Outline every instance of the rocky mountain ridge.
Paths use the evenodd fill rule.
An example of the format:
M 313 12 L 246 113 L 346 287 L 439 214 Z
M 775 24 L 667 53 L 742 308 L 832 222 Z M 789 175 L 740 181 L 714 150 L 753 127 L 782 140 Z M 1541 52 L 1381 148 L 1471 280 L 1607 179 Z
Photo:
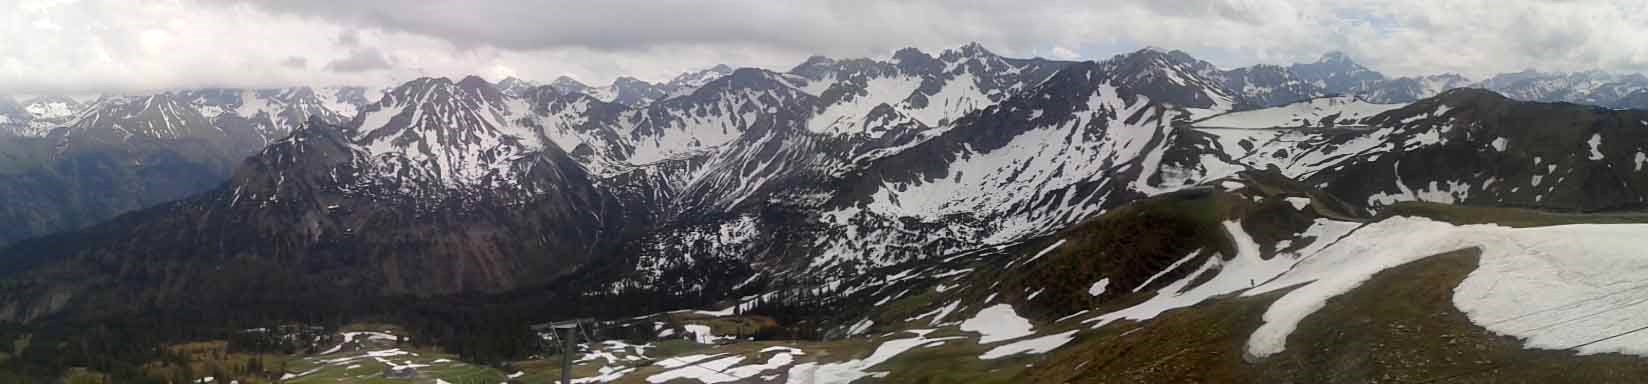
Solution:
M 230 182 L 198 196 L 123 217 L 92 230 L 113 236 L 87 242 L 70 235 L 20 244 L 4 254 L 20 261 L 8 273 L 27 287 L 9 298 L 9 318 L 30 319 L 84 306 L 129 302 L 131 298 L 102 292 L 134 292 L 162 305 L 180 298 L 142 282 L 162 281 L 192 291 L 235 282 L 200 278 L 200 270 L 181 267 L 236 254 L 245 274 L 279 260 L 301 260 L 302 268 L 280 270 L 286 283 L 253 289 L 359 297 L 513 291 L 524 287 L 559 284 L 584 296 L 689 295 L 713 298 L 735 288 L 726 279 L 833 286 L 872 270 L 1047 236 L 1140 199 L 1207 185 L 1243 172 L 1268 169 L 1330 193 L 1360 215 L 1406 201 L 1473 203 L 1515 201 L 1532 207 L 1589 210 L 1627 207 L 1640 201 L 1629 182 L 1610 184 L 1607 170 L 1633 169 L 1630 142 L 1615 136 L 1636 113 L 1565 104 L 1515 102 L 1485 91 L 1455 90 L 1410 104 L 1380 104 L 1352 97 L 1320 98 L 1262 110 L 1248 93 L 1231 89 L 1229 73 L 1181 52 L 1146 50 L 1086 63 L 1002 58 L 974 44 L 935 54 L 906 48 L 887 60 L 812 58 L 785 73 L 745 68 L 699 85 L 690 93 L 634 107 L 551 86 L 426 78 L 393 89 L 345 122 L 321 113 L 242 163 Z M 261 137 L 257 130 L 220 130 L 172 96 L 106 103 L 141 110 L 90 114 L 86 126 L 141 127 L 142 137 Z M 1322 69 L 1349 63 L 1342 57 L 1325 60 L 1304 78 L 1273 67 L 1268 73 L 1296 76 L 1295 84 L 1359 86 L 1373 80 L 1360 69 L 1329 76 Z M 54 271 L 125 270 L 69 288 L 33 265 L 56 265 Z M 1490 138 L 1485 132 L 1511 132 L 1524 113 L 1596 130 L 1590 137 L 1537 122 L 1517 134 Z M 1508 162 L 1504 171 L 1472 166 L 1458 174 L 1403 168 L 1443 158 L 1478 164 Z M 140 261 L 164 270 L 132 268 L 126 254 L 170 254 L 170 259 Z M 282 93 L 296 106 L 311 105 L 308 93 Z M 230 242 L 132 241 L 136 239 L 241 239 Z M 1547 168 L 1530 172 L 1511 168 L 1525 159 Z M 34 301 L 45 291 L 64 292 L 55 302 Z M 120 135 L 74 135 L 67 136 L 129 141 Z M 191 100 L 227 97 L 203 93 Z

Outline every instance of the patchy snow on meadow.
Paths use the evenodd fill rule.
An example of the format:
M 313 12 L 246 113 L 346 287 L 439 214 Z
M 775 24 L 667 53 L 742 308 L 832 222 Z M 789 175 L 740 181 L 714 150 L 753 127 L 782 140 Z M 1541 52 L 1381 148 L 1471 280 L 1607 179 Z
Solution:
M 1072 330 L 1066 332 L 1021 340 L 996 347 L 984 353 L 980 358 L 985 360 L 996 359 L 1017 354 L 1039 354 L 1051 351 L 1073 340 L 1077 330 Z
M 1003 304 L 997 304 L 980 310 L 976 316 L 963 322 L 959 328 L 964 331 L 975 332 L 981 334 L 978 344 L 988 344 L 1027 336 L 1032 334 L 1033 324 L 1016 313 L 1011 305 Z
M 949 340 L 962 339 L 959 337 L 925 338 L 932 330 L 910 330 L 906 332 L 917 334 L 914 338 L 897 339 L 884 342 L 870 355 L 864 358 L 829 364 L 806 363 L 793 366 L 788 371 L 788 383 L 849 383 L 858 379 L 875 375 L 869 369 L 912 349 L 939 345 Z
M 715 335 L 709 326 L 698 324 L 688 324 L 681 327 L 689 334 L 692 335 L 695 342 L 702 344 L 715 344 L 723 340 L 731 339 L 731 337 L 724 337 Z
M 720 383 L 746 380 L 770 371 L 775 371 L 793 364 L 796 356 L 806 355 L 801 349 L 785 347 L 769 347 L 761 351 L 762 354 L 771 354 L 764 363 L 739 365 L 747 359 L 743 356 L 734 356 L 715 359 L 719 355 L 709 356 L 697 355 L 684 360 L 669 359 L 654 365 L 673 369 L 649 376 L 645 380 L 650 383 L 665 383 L 674 380 L 695 380 L 702 383 Z

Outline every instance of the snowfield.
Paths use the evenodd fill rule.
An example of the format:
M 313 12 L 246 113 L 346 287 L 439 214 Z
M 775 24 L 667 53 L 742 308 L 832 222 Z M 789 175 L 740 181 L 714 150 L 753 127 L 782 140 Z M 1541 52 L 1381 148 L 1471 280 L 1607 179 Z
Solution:
M 1308 127 L 1322 126 L 1322 120 L 1332 117 L 1335 125 L 1351 124 L 1358 120 L 1405 106 L 1407 104 L 1380 104 L 1367 102 L 1353 96 L 1338 96 L 1313 99 L 1278 107 L 1229 113 L 1212 117 L 1196 123 L 1197 127 L 1216 128 L 1258 129 Z
M 1327 300 L 1355 289 L 1378 272 L 1441 253 L 1473 248 L 1481 250 L 1480 266 L 1454 289 L 1454 304 L 1476 324 L 1500 334 L 1523 339 L 1527 348 L 1560 350 L 1574 348 L 1579 354 L 1618 353 L 1648 355 L 1648 332 L 1625 334 L 1648 324 L 1648 262 L 1637 237 L 1648 232 L 1648 224 L 1587 224 L 1524 228 L 1512 228 L 1495 225 L 1455 225 L 1422 218 L 1396 217 L 1365 225 L 1321 219 L 1301 236 L 1317 238 L 1308 247 L 1262 260 L 1257 253 L 1257 246 L 1233 221 L 1225 226 L 1237 243 L 1238 254 L 1229 260 L 1214 257 L 1188 276 L 1157 291 L 1157 295 L 1133 307 L 1086 318 L 1096 328 L 1117 320 L 1148 320 L 1170 309 L 1184 308 L 1224 294 L 1252 296 L 1293 288 L 1266 309 L 1263 325 L 1252 332 L 1245 353 L 1262 359 L 1285 350 L 1287 338 L 1302 321 L 1325 306 Z M 1190 281 L 1206 281 L 1188 291 L 1182 290 Z
M 1454 304 L 1477 324 L 1495 332 L 1524 339 L 1526 348 L 1567 349 L 1648 325 L 1648 284 L 1648 257 L 1643 257 L 1637 236 L 1648 231 L 1648 225 L 1612 225 L 1592 224 L 1513 229 L 1495 225 L 1456 226 L 1418 218 L 1394 218 L 1367 227 L 1298 265 L 1289 275 L 1244 294 L 1253 295 L 1308 281 L 1313 282 L 1282 297 L 1265 314 L 1266 323 L 1250 339 L 1248 352 L 1261 357 L 1282 351 L 1286 337 L 1302 319 L 1323 306 L 1326 300 L 1352 289 L 1379 271 L 1435 254 L 1473 247 L 1482 250 L 1480 265 L 1455 289 Z M 1587 354 L 1616 352 L 1648 356 L 1648 334 L 1634 333 L 1580 347 L 1577 352 Z

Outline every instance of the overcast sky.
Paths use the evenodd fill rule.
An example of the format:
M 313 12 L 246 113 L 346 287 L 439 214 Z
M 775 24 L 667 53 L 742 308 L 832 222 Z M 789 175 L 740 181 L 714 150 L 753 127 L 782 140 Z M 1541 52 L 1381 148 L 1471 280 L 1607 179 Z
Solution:
M 1475 76 L 1533 68 L 1548 71 L 1604 70 L 1641 72 L 1648 65 L 1648 15 L 1641 0 L 1009 0 L 853 0 L 831 1 L 749 0 L 407 0 L 274 0 L 0 0 L 0 93 L 125 92 L 211 86 L 248 87 L 299 85 L 383 85 L 418 77 L 475 74 L 494 80 L 511 75 L 544 82 L 565 74 L 592 84 L 605 84 L 620 74 L 656 81 L 716 63 L 786 69 L 814 53 L 835 57 L 885 57 L 898 48 L 912 46 L 935 52 L 974 40 L 1005 56 L 1095 59 L 1148 46 L 1180 49 L 1224 67 L 1314 60 L 1325 51 L 1342 50 L 1363 64 L 1391 75 L 1455 72 Z

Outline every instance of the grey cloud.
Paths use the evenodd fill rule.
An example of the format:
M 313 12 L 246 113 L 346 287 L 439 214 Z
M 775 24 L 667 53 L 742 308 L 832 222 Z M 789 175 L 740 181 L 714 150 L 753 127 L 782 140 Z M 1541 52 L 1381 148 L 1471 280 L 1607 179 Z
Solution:
M 281 66 L 286 68 L 303 70 L 308 68 L 308 62 L 307 58 L 296 56 L 291 56 L 281 62 Z
M 367 47 L 355 49 L 347 56 L 328 63 L 325 68 L 330 71 L 348 73 L 364 72 L 374 70 L 389 69 L 393 67 L 392 61 L 376 48 Z
M 863 0 L 804 2 L 752 0 L 637 0 L 559 1 L 508 0 L 481 2 L 442 0 L 409 2 L 378 0 L 338 2 L 329 0 L 247 1 L 274 12 L 331 20 L 344 24 L 432 36 L 466 47 L 485 45 L 509 49 L 583 48 L 606 51 L 638 51 L 660 46 L 681 45 L 730 45 L 785 48 L 820 53 L 888 51 L 917 43 L 952 45 L 974 40 L 996 46 L 1034 41 L 1016 38 L 1025 30 L 1051 34 L 1056 28 L 1036 27 L 1036 18 L 1072 8 L 1094 5 L 1084 2 L 1056 1 L 1033 8 L 1006 1 L 957 2 L 933 0 L 894 2 Z
M 1095 59 L 1149 45 L 1179 49 L 1226 67 L 1314 60 L 1325 51 L 1344 51 L 1370 67 L 1394 76 L 1454 72 L 1475 76 L 1531 68 L 1546 71 L 1604 70 L 1637 72 L 1648 68 L 1648 42 L 1634 37 L 1648 34 L 1647 3 L 1630 0 L 1172 0 L 836 0 L 814 1 L 752 0 L 419 0 L 263 0 L 134 2 L 117 0 L 52 1 L 48 10 L 30 10 L 0 1 L 0 36 L 29 36 L 0 44 L 0 89 L 51 90 L 157 89 L 206 85 L 380 84 L 426 74 L 441 76 L 508 73 L 542 81 L 567 73 L 599 84 L 621 75 L 663 81 L 685 70 L 722 63 L 784 70 L 813 54 L 841 57 L 884 57 L 904 46 L 932 51 L 976 40 L 999 54 L 1024 57 L 1062 47 Z M 44 33 L 35 25 L 60 25 L 63 31 Z
M 354 47 L 360 44 L 359 32 L 354 29 L 346 29 L 345 31 L 339 34 L 338 43 L 346 47 Z

